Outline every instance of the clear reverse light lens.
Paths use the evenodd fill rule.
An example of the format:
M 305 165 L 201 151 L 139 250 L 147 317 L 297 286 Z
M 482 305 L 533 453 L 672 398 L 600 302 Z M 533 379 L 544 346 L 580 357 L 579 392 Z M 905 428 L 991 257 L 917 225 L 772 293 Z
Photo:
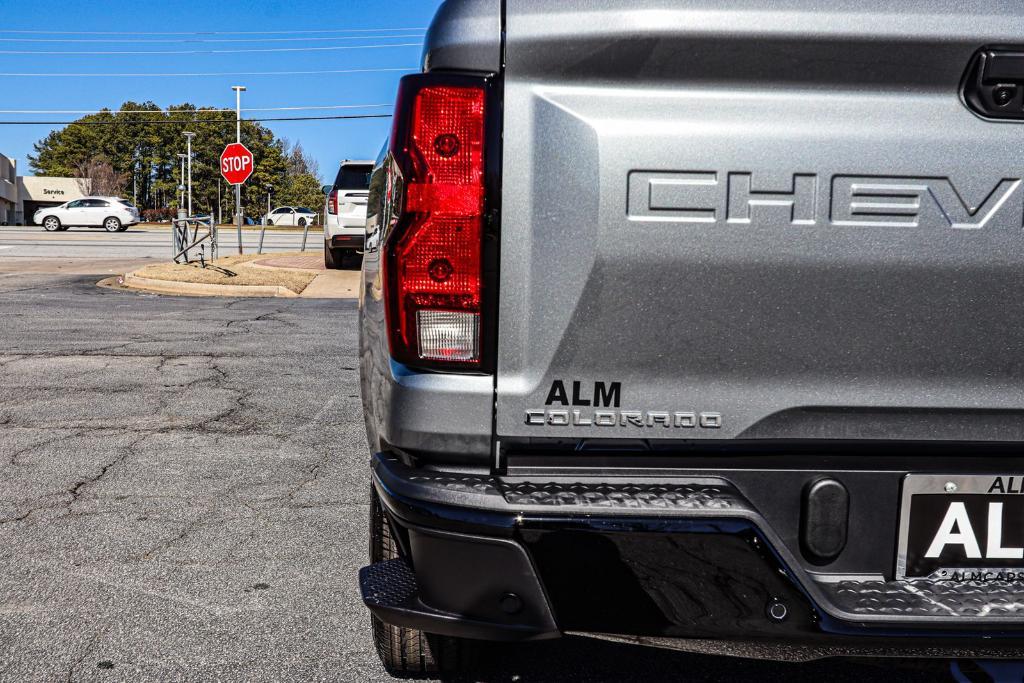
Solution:
M 479 357 L 479 314 L 475 313 L 454 311 L 418 310 L 416 314 L 417 322 L 419 356 L 423 359 L 443 361 L 476 361 Z

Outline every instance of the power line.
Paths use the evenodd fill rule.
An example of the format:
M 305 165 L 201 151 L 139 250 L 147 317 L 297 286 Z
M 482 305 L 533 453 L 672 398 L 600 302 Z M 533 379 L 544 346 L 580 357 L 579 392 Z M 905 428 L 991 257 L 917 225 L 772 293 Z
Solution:
M 202 36 L 225 35 L 288 35 L 384 32 L 425 31 L 428 27 L 406 27 L 390 28 L 337 29 L 325 30 L 289 30 L 267 31 L 202 31 L 180 32 L 155 32 L 133 31 L 120 32 L 114 31 L 63 31 L 41 30 L 22 30 L 0 29 L 0 33 L 5 34 L 38 35 L 82 35 L 147 36 Z
M 286 71 L 199 72 L 159 73 L 51 73 L 29 72 L 14 72 L 0 73 L 0 77 L 63 78 L 114 78 L 118 77 L 133 78 L 137 77 L 146 78 L 174 77 L 179 78 L 212 77 L 303 75 L 325 75 L 359 73 L 398 72 L 408 73 L 418 71 L 420 67 L 376 68 L 325 70 Z
M 277 38 L 271 37 L 249 38 L 218 38 L 214 39 L 204 38 L 173 39 L 137 38 L 118 38 L 120 42 L 136 43 L 183 44 L 208 43 L 246 43 L 257 42 L 261 43 L 276 42 L 322 42 L 375 39 L 421 38 L 426 34 L 420 33 L 406 33 L 404 34 L 393 34 L 317 37 L 306 36 L 302 37 Z M 8 43 L 110 43 L 110 38 L 81 39 L 71 38 L 18 38 L 2 37 L 3 42 Z
M 0 120 L 0 125 L 80 125 L 89 126 L 150 124 L 165 125 L 198 125 L 212 123 L 236 123 L 236 118 L 199 121 L 166 119 L 145 121 L 135 120 L 115 121 L 16 121 Z M 391 118 L 392 114 L 365 114 L 361 115 L 308 116 L 296 117 L 266 117 L 241 119 L 244 122 L 272 122 L 295 121 L 342 120 Z
M 138 51 L 78 51 L 0 50 L 0 54 L 9 55 L 56 55 L 79 56 L 160 55 L 234 54 L 251 53 L 310 52 L 368 49 L 377 49 L 403 47 L 420 47 L 423 43 L 405 43 L 387 44 L 304 47 L 286 48 L 265 48 L 206 50 L 160 50 Z
M 104 114 L 164 114 L 224 112 L 235 112 L 234 108 L 204 108 L 194 109 L 158 109 L 136 110 L 113 110 L 109 109 L 95 110 L 26 110 L 0 109 L 0 114 L 83 114 L 87 115 Z M 393 107 L 391 103 L 375 104 L 329 105 L 254 108 L 242 108 L 241 111 L 246 112 L 306 111 L 313 110 L 332 110 Z

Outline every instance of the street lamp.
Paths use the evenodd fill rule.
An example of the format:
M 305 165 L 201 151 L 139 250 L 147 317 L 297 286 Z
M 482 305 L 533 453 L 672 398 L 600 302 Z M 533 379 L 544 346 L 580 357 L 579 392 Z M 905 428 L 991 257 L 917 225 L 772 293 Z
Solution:
M 185 166 L 187 155 L 183 153 L 176 154 L 180 160 L 180 181 L 178 186 L 179 196 L 179 208 L 182 208 L 185 202 L 185 198 L 184 194 L 186 189 L 185 180 Z
M 187 181 L 188 203 L 187 208 L 189 217 L 193 216 L 192 205 L 192 184 L 191 180 L 192 140 L 195 137 L 196 133 L 187 131 L 183 133 L 187 140 Z
M 177 215 L 177 220 L 172 224 L 173 246 L 175 257 L 187 243 L 187 223 L 181 220 L 183 218 L 184 210 L 183 206 L 185 197 L 184 196 L 186 188 L 185 184 L 185 172 L 186 154 L 179 153 L 178 156 L 180 160 L 181 170 L 180 181 L 178 186 L 179 194 L 179 201 Z

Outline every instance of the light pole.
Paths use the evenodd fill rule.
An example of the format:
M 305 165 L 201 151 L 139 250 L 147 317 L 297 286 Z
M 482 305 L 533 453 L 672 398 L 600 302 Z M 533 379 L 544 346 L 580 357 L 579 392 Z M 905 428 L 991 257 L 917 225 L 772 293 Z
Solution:
M 185 216 L 184 202 L 186 186 L 185 185 L 185 166 L 186 154 L 178 153 L 181 169 L 179 187 L 179 204 L 177 212 L 177 218 L 172 229 L 172 233 L 174 237 L 173 242 L 175 257 L 185 245 L 187 238 L 187 224 L 182 220 Z
M 191 172 L 192 152 L 191 148 L 193 139 L 197 133 L 187 131 L 183 133 L 187 140 L 187 191 L 188 195 L 187 204 L 187 209 L 189 217 L 193 216 L 192 201 L 192 187 Z
M 179 193 L 179 208 L 184 208 L 185 200 L 185 192 L 186 188 L 185 183 L 185 162 L 187 155 L 182 153 L 177 154 L 180 160 L 180 179 L 178 187 Z
M 237 227 L 238 251 L 239 255 L 243 253 L 242 238 L 242 223 L 243 217 L 241 205 L 241 184 L 235 184 L 236 213 Z M 232 86 L 232 90 L 234 90 L 236 95 L 236 142 L 241 143 L 240 131 L 241 127 L 240 106 L 240 100 L 241 92 L 245 91 L 247 87 L 241 86 Z

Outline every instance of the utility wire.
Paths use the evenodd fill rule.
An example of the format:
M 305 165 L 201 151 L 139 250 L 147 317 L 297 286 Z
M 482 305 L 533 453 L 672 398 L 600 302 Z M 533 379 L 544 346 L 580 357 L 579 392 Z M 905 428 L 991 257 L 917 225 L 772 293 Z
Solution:
M 14 72 L 0 73 L 0 77 L 63 78 L 134 78 L 138 77 L 145 78 L 173 77 L 178 78 L 244 76 L 316 75 L 325 75 L 359 73 L 398 72 L 413 72 L 418 71 L 419 67 L 377 68 L 325 70 L 289 71 L 249 71 L 227 72 L 190 72 L 168 73 L 66 73 Z
M 193 109 L 158 109 L 136 110 L 112 110 L 108 109 L 100 110 L 26 110 L 0 109 L 0 114 L 83 114 L 87 115 L 106 114 L 166 114 L 224 112 L 235 112 L 235 108 L 204 108 Z M 334 105 L 318 106 L 297 106 L 254 108 L 242 108 L 241 112 L 266 112 L 289 111 L 329 110 L 393 107 L 391 103 L 373 104 Z
M 422 42 L 410 43 L 330 46 L 283 48 L 265 48 L 206 50 L 161 50 L 139 51 L 58 51 L 0 50 L 0 54 L 9 55 L 57 55 L 80 56 L 109 56 L 132 55 L 183 55 L 216 54 L 267 53 L 329 51 L 407 47 L 420 47 Z
M 88 35 L 141 36 L 203 36 L 226 35 L 287 35 L 385 32 L 424 31 L 428 27 L 390 27 L 388 28 L 338 29 L 324 30 L 289 30 L 267 31 L 202 31 L 180 32 L 155 32 L 133 31 L 120 32 L 114 31 L 63 31 L 41 30 L 22 30 L 0 29 L 1 34 L 46 35 Z
M 212 123 L 236 123 L 235 117 L 230 119 L 202 120 L 181 120 L 167 119 L 144 121 L 137 120 L 115 121 L 18 121 L 0 120 L 0 125 L 81 125 L 88 126 L 152 124 L 165 125 L 187 125 L 191 126 Z M 390 118 L 392 114 L 367 114 L 361 115 L 306 116 L 298 117 L 271 117 L 249 118 L 242 119 L 242 122 L 271 122 L 294 121 L 337 120 Z
M 321 37 L 299 37 L 279 38 L 271 37 L 249 38 L 214 38 L 165 39 L 145 38 L 119 38 L 119 42 L 136 43 L 158 44 L 232 43 L 313 42 L 330 42 L 373 39 L 422 38 L 425 34 L 421 33 L 405 33 L 403 34 L 391 34 Z M 109 44 L 110 38 L 91 38 L 87 39 L 71 38 L 22 38 L 0 37 L 4 43 L 98 43 Z

